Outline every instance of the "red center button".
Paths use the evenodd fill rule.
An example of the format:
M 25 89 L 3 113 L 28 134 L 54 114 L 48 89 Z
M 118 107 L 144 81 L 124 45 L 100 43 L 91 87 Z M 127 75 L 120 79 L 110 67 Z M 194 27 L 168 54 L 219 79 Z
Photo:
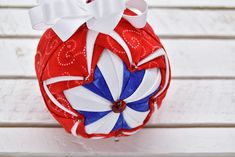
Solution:
M 116 113 L 120 113 L 124 111 L 126 107 L 126 103 L 122 100 L 118 100 L 120 101 L 115 102 L 112 107 L 112 111 Z

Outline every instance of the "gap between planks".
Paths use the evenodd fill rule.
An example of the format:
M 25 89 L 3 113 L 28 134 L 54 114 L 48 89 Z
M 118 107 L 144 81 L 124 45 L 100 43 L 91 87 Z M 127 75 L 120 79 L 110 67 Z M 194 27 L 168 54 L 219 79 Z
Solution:
M 174 10 L 172 9 L 181 10 L 216 10 L 214 11 L 219 10 L 217 11 L 222 10 L 234 10 L 235 8 L 234 6 L 229 6 L 231 7 L 227 6 L 226 7 L 224 6 L 149 6 L 150 9 L 169 9 Z
M 233 152 L 229 153 L 175 153 L 159 154 L 155 155 L 157 154 L 150 155 L 152 154 L 148 154 L 142 153 L 144 154 L 139 153 L 137 154 L 133 153 L 131 154 L 127 154 L 123 155 L 123 154 L 118 155 L 112 154 L 112 157 L 133 157 L 234 157 L 235 155 L 235 153 L 231 153 Z M 28 152 L 22 153 L 1 153 L 0 151 L 0 157 L 66 157 L 78 157 L 77 153 L 65 153 L 67 154 L 61 153 L 63 154 L 59 153 L 26 153 Z M 107 155 L 104 154 L 100 155 L 94 155 L 97 157 L 110 157 L 110 155 Z M 83 157 L 88 157 L 88 155 L 87 154 L 83 154 L 82 153 Z
M 144 127 L 144 129 L 153 128 L 162 129 L 173 128 L 177 129 L 178 128 L 235 128 L 235 124 L 233 123 L 229 124 L 231 123 L 224 124 L 226 123 L 209 123 L 205 124 L 201 123 L 185 124 L 184 123 L 172 124 L 166 124 L 160 123 L 162 124 L 151 125 L 153 124 L 148 124 L 148 125 Z M 0 123 L 0 129 L 3 128 L 63 128 L 57 122 L 49 124 L 41 123 L 15 123 L 9 122 L 11 123 Z
M 227 77 L 223 76 L 174 76 L 173 75 L 172 80 L 235 80 L 235 76 L 225 76 Z M 17 76 L 12 75 L 8 76 L 9 75 L 1 75 L 0 78 L 0 80 L 35 80 L 38 78 L 35 76 L 25 76 L 21 75 L 23 76 L 15 75 Z
M 235 40 L 235 36 L 223 35 L 158 35 L 159 38 L 164 39 L 177 39 L 175 40 L 180 39 L 178 40 L 186 39 L 190 39 L 201 40 L 205 39 L 212 40 Z M 41 35 L 26 35 L 28 36 L 22 35 L 0 35 L 0 39 L 40 39 L 41 37 Z
M 156 6 L 158 5 L 153 5 L 149 4 L 149 9 L 172 9 L 170 10 L 174 9 L 189 10 L 234 10 L 235 8 L 235 6 L 189 6 L 191 5 L 185 6 L 178 6 L 174 5 L 170 6 L 160 5 Z M 11 6 L 5 5 L 0 5 L 0 9 L 30 9 L 35 6 L 33 5 L 28 6 L 24 5 L 9 5 Z

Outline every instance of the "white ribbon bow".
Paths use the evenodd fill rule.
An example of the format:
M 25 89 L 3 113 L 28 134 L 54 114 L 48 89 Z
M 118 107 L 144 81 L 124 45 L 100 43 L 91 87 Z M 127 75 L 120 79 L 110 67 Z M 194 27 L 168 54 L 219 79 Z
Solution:
M 148 6 L 145 0 L 129 0 L 127 3 L 126 0 L 95 0 L 89 3 L 85 3 L 83 0 L 39 0 L 39 5 L 29 11 L 33 28 L 37 30 L 41 30 L 49 28 L 52 28 L 60 38 L 64 41 L 68 40 L 76 31 L 80 26 L 86 23 L 89 29 L 96 31 L 101 33 L 108 34 L 115 29 L 122 17 L 131 23 L 134 27 L 139 28 L 143 28 L 146 24 L 147 18 Z M 135 16 L 125 15 L 123 11 L 127 8 L 133 8 L 139 10 L 141 13 Z

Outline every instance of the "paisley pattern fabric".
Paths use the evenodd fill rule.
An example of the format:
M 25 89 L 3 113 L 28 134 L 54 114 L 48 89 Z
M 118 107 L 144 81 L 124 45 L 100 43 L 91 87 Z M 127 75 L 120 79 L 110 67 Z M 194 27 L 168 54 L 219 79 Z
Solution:
M 102 54 L 94 73 L 94 82 L 80 86 L 64 91 L 65 95 L 67 99 L 74 109 L 83 115 L 85 119 L 85 129 L 87 133 L 92 134 L 107 134 L 112 131 L 116 131 L 122 129 L 132 129 L 142 125 L 148 114 L 150 109 L 149 106 L 149 100 L 152 95 L 158 91 L 161 81 L 161 77 L 160 70 L 157 68 L 150 69 L 133 72 L 129 71 L 124 63 L 115 55 L 111 51 L 105 50 Z M 122 107 L 119 111 L 114 110 L 113 106 L 115 106 L 116 102 L 120 102 L 124 103 Z

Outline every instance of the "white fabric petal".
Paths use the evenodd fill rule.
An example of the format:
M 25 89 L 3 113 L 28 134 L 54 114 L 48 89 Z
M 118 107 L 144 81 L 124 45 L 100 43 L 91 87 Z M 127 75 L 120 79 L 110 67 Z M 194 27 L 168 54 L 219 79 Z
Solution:
M 142 60 L 138 63 L 138 66 L 142 65 L 152 60 L 161 56 L 164 56 L 165 55 L 165 51 L 162 47 L 161 49 L 159 49 L 153 53 Z
M 137 89 L 131 96 L 126 99 L 125 100 L 126 103 L 134 102 L 142 99 L 153 93 L 159 87 L 161 83 L 161 74 L 159 69 L 155 68 L 151 69 L 147 69 L 145 72 L 145 74 L 143 79 L 141 83 Z
M 78 86 L 80 87 L 77 87 L 70 89 L 64 91 L 66 98 L 74 109 L 82 111 L 99 112 L 110 111 L 111 109 L 111 105 L 113 104 L 107 100 L 94 93 L 82 86 Z
M 95 31 L 91 30 L 89 30 L 87 34 L 86 46 L 87 60 L 87 65 L 89 75 L 91 71 L 91 67 L 93 55 L 95 42 L 97 38 L 99 33 Z
M 119 59 L 120 58 L 108 50 L 106 49 L 105 49 L 102 54 L 100 59 L 98 63 L 98 66 L 109 88 L 111 93 L 114 100 L 114 101 L 118 100 L 121 94 L 122 87 L 123 81 L 123 62 Z
M 97 121 L 86 126 L 85 127 L 86 132 L 89 134 L 107 134 L 111 132 L 117 121 L 120 115 L 119 113 L 110 112 L 110 113 Z
M 139 112 L 132 109 L 128 107 L 125 107 L 127 108 L 123 111 L 123 115 L 125 120 L 129 127 L 134 128 L 139 126 L 142 125 L 147 116 L 149 112 L 150 111 L 144 112 Z

